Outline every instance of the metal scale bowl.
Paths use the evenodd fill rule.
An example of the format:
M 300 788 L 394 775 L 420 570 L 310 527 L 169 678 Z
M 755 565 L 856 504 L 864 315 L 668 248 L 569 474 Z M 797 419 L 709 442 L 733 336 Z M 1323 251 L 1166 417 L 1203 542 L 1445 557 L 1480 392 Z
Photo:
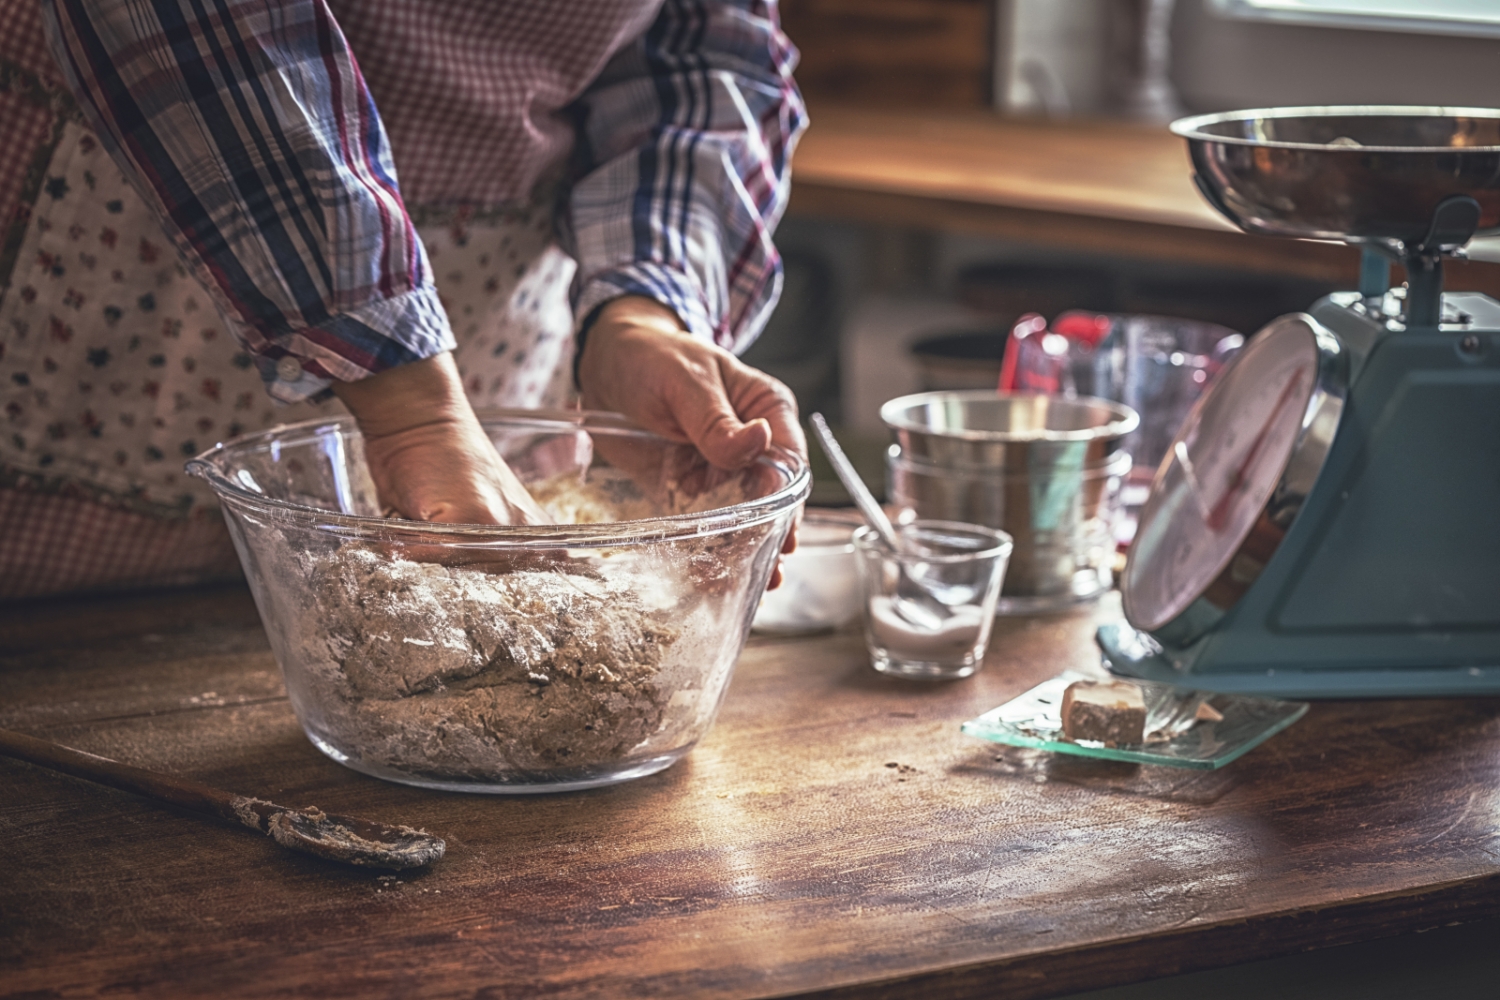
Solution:
M 1256 336 L 1192 411 L 1159 469 L 1120 583 L 1128 625 L 1104 626 L 1097 635 L 1106 663 L 1116 673 L 1210 690 L 1316 697 L 1500 693 L 1500 304 L 1481 293 L 1442 293 L 1442 263 L 1478 235 L 1500 232 L 1500 110 L 1399 107 L 1318 107 L 1236 112 L 1183 119 L 1171 127 L 1188 142 L 1198 189 L 1229 220 L 1249 232 L 1350 242 L 1364 247 L 1360 290 L 1329 295 L 1304 312 L 1277 318 Z M 1407 286 L 1389 289 L 1389 262 L 1405 266 Z

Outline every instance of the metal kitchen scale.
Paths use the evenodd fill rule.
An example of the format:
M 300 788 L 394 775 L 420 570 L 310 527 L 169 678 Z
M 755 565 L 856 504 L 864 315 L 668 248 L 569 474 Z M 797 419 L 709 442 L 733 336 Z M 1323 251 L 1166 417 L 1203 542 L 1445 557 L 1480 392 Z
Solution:
M 1360 290 L 1329 295 L 1304 312 L 1280 317 L 1255 336 L 1191 413 L 1158 471 L 1120 582 L 1127 624 L 1104 626 L 1097 636 L 1107 666 L 1117 674 L 1208 690 L 1302 697 L 1500 694 L 1500 303 L 1479 293 L 1442 293 L 1443 259 L 1460 254 L 1473 236 L 1500 233 L 1500 111 L 1440 108 L 1324 107 L 1241 112 L 1185 118 L 1172 126 L 1188 143 L 1199 189 L 1213 206 L 1246 232 L 1350 242 L 1364 248 Z M 1405 266 L 1407 286 L 1389 289 L 1389 261 Z

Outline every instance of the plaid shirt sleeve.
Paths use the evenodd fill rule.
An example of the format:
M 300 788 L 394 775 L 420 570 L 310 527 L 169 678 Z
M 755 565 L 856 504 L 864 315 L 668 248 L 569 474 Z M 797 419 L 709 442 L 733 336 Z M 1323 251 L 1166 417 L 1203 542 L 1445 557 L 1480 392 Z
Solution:
M 749 345 L 763 327 L 780 292 L 782 265 L 770 237 L 788 199 L 792 150 L 806 123 L 805 108 L 791 76 L 798 54 L 780 28 L 775 0 L 666 0 L 646 35 L 618 55 L 577 103 L 583 122 L 577 161 L 581 169 L 565 213 L 564 230 L 579 265 L 574 314 L 585 321 L 599 305 L 623 294 L 640 294 L 671 307 L 691 332 L 738 353 Z
M 453 348 L 453 336 L 431 280 L 429 264 L 401 199 L 386 135 L 363 78 L 324 0 L 247 0 L 204 7 L 189 0 L 42 0 L 50 45 L 91 123 L 137 188 L 157 210 L 185 261 L 212 295 L 230 328 L 252 354 L 272 396 L 290 403 L 324 394 L 331 380 L 351 381 Z

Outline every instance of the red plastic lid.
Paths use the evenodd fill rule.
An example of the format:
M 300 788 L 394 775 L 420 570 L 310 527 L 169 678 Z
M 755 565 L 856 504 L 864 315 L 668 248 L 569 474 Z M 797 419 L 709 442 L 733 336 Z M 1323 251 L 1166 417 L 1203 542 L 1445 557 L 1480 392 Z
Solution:
M 1074 310 L 1060 314 L 1054 321 L 1051 327 L 1051 331 L 1090 348 L 1094 347 L 1108 335 L 1113 324 L 1111 318 L 1106 315 Z

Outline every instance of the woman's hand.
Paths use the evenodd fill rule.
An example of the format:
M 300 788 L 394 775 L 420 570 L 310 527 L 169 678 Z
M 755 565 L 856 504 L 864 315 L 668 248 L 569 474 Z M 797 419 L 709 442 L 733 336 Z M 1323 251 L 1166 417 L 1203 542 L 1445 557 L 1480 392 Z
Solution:
M 625 295 L 606 304 L 590 329 L 579 365 L 579 383 L 585 408 L 619 411 L 640 426 L 670 439 L 692 443 L 716 467 L 732 470 L 748 466 L 775 444 L 807 458 L 807 444 L 797 418 L 796 402 L 789 389 L 774 378 L 744 364 L 727 351 L 694 338 L 684 330 L 673 312 L 654 300 Z
M 499 455 L 468 402 L 451 355 L 446 353 L 395 368 L 358 382 L 335 383 L 333 390 L 355 417 L 364 437 L 367 462 L 382 504 L 411 520 L 466 524 L 545 524 L 551 521 Z
M 582 402 L 586 408 L 619 411 L 641 427 L 667 438 L 693 444 L 713 466 L 734 471 L 750 465 L 776 444 L 807 460 L 807 443 L 798 421 L 795 398 L 783 383 L 744 364 L 727 351 L 694 338 L 684 330 L 673 312 L 655 301 L 637 296 L 623 296 L 605 305 L 588 333 L 578 370 Z M 785 554 L 796 550 L 795 525 L 782 549 Z M 779 585 L 782 569 L 777 565 L 770 587 Z

